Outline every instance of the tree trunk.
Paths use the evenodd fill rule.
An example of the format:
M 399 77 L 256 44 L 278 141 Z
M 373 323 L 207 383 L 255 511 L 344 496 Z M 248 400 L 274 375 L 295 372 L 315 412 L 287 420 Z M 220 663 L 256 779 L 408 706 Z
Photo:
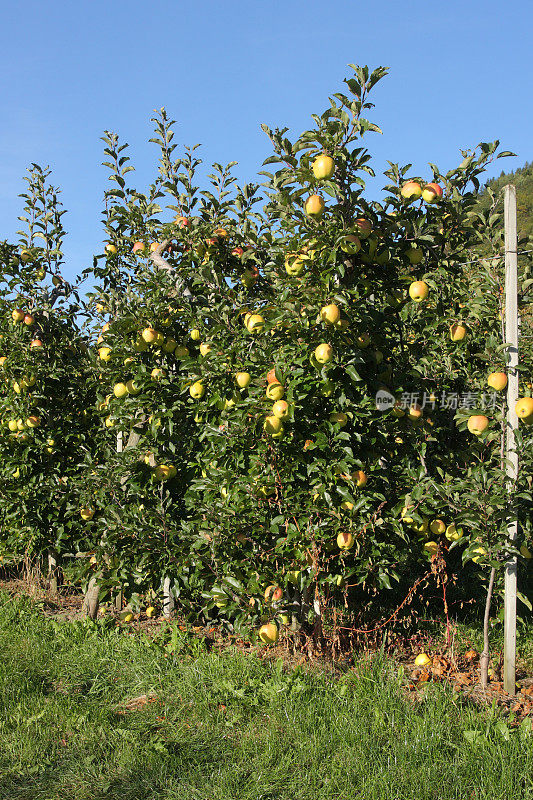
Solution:
M 490 611 L 495 575 L 495 570 L 494 566 L 491 570 L 485 606 L 483 629 L 483 636 L 484 644 L 483 651 L 480 658 L 480 675 L 481 687 L 484 691 L 487 687 L 488 681 L 488 667 L 490 655 L 489 642 L 489 627 Z

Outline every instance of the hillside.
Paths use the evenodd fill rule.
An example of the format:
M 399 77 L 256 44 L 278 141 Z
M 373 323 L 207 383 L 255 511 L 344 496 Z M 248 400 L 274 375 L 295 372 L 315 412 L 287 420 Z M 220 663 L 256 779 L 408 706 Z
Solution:
M 486 187 L 481 196 L 481 205 L 486 206 L 489 202 L 489 196 L 486 190 L 488 187 L 495 193 L 500 192 L 506 184 L 512 183 L 516 186 L 517 192 L 517 206 L 518 226 L 519 236 L 533 236 L 533 162 L 527 162 L 524 166 L 512 172 L 508 173 L 502 172 L 500 176 L 487 182 Z

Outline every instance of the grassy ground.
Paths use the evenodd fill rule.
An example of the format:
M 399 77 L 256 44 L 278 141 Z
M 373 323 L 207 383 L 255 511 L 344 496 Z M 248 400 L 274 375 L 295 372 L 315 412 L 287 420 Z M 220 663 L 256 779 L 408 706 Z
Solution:
M 353 800 L 437 800 L 485 798 L 491 800 L 533 798 L 533 739 L 530 720 L 514 730 L 496 709 L 484 710 L 468 705 L 444 685 L 429 685 L 423 702 L 408 700 L 398 667 L 382 659 L 366 660 L 340 677 L 297 669 L 286 673 L 278 663 L 230 650 L 221 655 L 206 652 L 201 646 L 183 643 L 180 655 L 166 656 L 162 648 L 148 644 L 144 636 L 130 635 L 101 623 L 54 621 L 46 618 L 25 599 L 12 600 L 0 594 L 0 794 L 1 800 L 100 800 Z M 153 693 L 151 701 L 126 702 Z

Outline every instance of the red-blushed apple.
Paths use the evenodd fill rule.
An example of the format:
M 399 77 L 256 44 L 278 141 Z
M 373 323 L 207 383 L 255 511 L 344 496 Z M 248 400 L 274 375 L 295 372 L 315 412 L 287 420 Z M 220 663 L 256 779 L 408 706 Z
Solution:
M 443 195 L 443 191 L 441 187 L 436 183 L 429 183 L 424 186 L 422 193 L 422 199 L 427 203 L 433 203 L 437 202 L 441 199 Z
M 466 326 L 462 323 L 455 323 L 450 326 L 450 339 L 455 342 L 461 341 L 465 339 L 467 332 Z
M 287 418 L 289 411 L 289 406 L 287 402 L 283 400 L 279 400 L 273 404 L 272 410 L 272 414 L 277 417 L 283 420 L 283 419 Z
M 42 348 L 43 346 L 43 342 L 39 339 L 35 339 L 31 341 L 30 346 L 31 349 L 35 349 Z
M 269 585 L 266 589 L 264 594 L 264 598 L 266 602 L 276 603 L 280 601 L 283 597 L 283 592 L 280 586 L 273 585 Z
M 314 160 L 312 167 L 313 174 L 317 180 L 322 180 L 331 178 L 333 176 L 335 167 L 333 159 L 327 155 L 320 155 Z
M 275 622 L 270 622 L 263 625 L 259 628 L 258 634 L 259 638 L 263 643 L 268 644 L 275 644 L 279 639 L 279 630 Z
M 116 245 L 115 245 L 111 243 L 107 243 L 105 247 L 105 251 L 110 254 L 112 255 L 116 254 L 118 250 L 117 249 Z
M 332 303 L 322 307 L 320 310 L 320 319 L 324 322 L 328 324 L 334 324 L 338 322 L 340 318 L 340 309 L 336 304 Z
M 30 415 L 26 420 L 26 426 L 30 428 L 37 428 L 41 424 L 41 420 L 39 416 L 34 415 Z
M 145 243 L 140 241 L 136 241 L 133 245 L 132 249 L 132 253 L 134 254 L 143 255 L 146 251 L 146 247 Z
M 502 372 L 495 372 L 490 374 L 487 379 L 487 385 L 497 391 L 502 391 L 507 385 L 508 381 L 506 373 Z
M 484 415 L 473 415 L 468 418 L 467 426 L 468 430 L 474 435 L 479 436 L 486 430 L 489 424 L 489 419 Z
M 27 326 L 29 327 L 33 325 L 35 321 L 35 318 L 30 314 L 28 314 L 24 316 L 23 323 Z
M 359 237 L 355 235 L 349 234 L 342 239 L 340 246 L 341 250 L 345 253 L 351 255 L 355 254 L 359 252 L 361 248 L 361 243 Z
M 320 195 L 315 194 L 310 196 L 307 200 L 305 204 L 305 211 L 307 215 L 319 219 L 322 215 L 325 208 L 325 203 L 323 199 Z
M 427 299 L 429 292 L 429 287 L 425 282 L 421 281 L 415 281 L 410 284 L 409 291 L 409 297 L 416 302 L 421 302 Z
M 225 239 L 229 237 L 228 231 L 225 228 L 221 227 L 216 229 L 213 232 L 213 236 L 217 239 L 221 239 L 221 240 Z
M 244 254 L 244 250 L 242 247 L 238 246 L 234 247 L 231 251 L 231 255 L 235 257 L 239 257 L 239 258 Z
M 415 402 L 408 410 L 407 415 L 410 420 L 419 420 L 423 415 L 423 409 L 419 404 Z
M 364 487 L 367 483 L 367 476 L 363 470 L 357 470 L 351 474 L 351 478 L 355 483 L 358 488 Z
M 401 188 L 400 193 L 404 199 L 409 200 L 418 199 L 422 194 L 422 189 L 419 183 L 415 181 L 411 180 L 404 183 Z
M 328 343 L 322 343 L 315 348 L 314 355 L 315 358 L 318 363 L 323 364 L 327 363 L 331 361 L 333 357 L 333 350 L 332 346 Z
M 275 368 L 272 368 L 267 374 L 267 382 L 268 384 L 275 383 L 279 383 L 278 379 L 276 377 Z
M 354 221 L 354 226 L 357 230 L 359 238 L 362 239 L 367 239 L 370 235 L 372 231 L 372 224 L 370 220 L 363 218 L 359 218 Z
M 174 224 L 183 229 L 189 227 L 190 223 L 190 221 L 187 217 L 180 215 L 179 215 L 174 219 Z

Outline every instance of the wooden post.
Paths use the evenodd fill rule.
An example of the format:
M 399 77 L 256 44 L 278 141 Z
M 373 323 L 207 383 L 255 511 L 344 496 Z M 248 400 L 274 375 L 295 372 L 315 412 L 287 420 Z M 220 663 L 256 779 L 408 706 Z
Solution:
M 53 550 L 48 550 L 48 576 L 50 592 L 52 595 L 56 595 L 58 591 L 57 557 L 57 553 Z
M 516 194 L 515 186 L 509 184 L 505 187 L 504 206 L 505 234 L 505 286 L 506 342 L 509 346 L 507 353 L 507 370 L 508 374 L 507 401 L 508 407 L 506 429 L 506 471 L 511 496 L 518 473 L 518 454 L 516 450 L 515 433 L 518 423 L 515 408 L 518 397 L 518 312 L 517 289 L 517 227 Z M 516 611 L 517 589 L 517 557 L 512 555 L 506 563 L 505 572 L 504 627 L 504 690 L 514 696 L 516 689 L 515 675 L 516 657 Z M 517 535 L 517 521 L 514 516 L 512 504 L 510 504 L 511 517 L 508 526 L 508 536 L 511 542 L 515 542 Z
M 114 602 L 115 608 L 119 613 L 122 609 L 123 603 L 123 593 L 120 587 L 114 596 Z M 121 430 L 117 435 L 117 440 L 116 449 L 117 453 L 122 453 L 124 449 L 123 433 Z
M 167 619 L 171 619 L 173 615 L 174 609 L 174 599 L 171 592 L 171 584 L 170 577 L 166 576 L 163 581 L 163 617 Z

